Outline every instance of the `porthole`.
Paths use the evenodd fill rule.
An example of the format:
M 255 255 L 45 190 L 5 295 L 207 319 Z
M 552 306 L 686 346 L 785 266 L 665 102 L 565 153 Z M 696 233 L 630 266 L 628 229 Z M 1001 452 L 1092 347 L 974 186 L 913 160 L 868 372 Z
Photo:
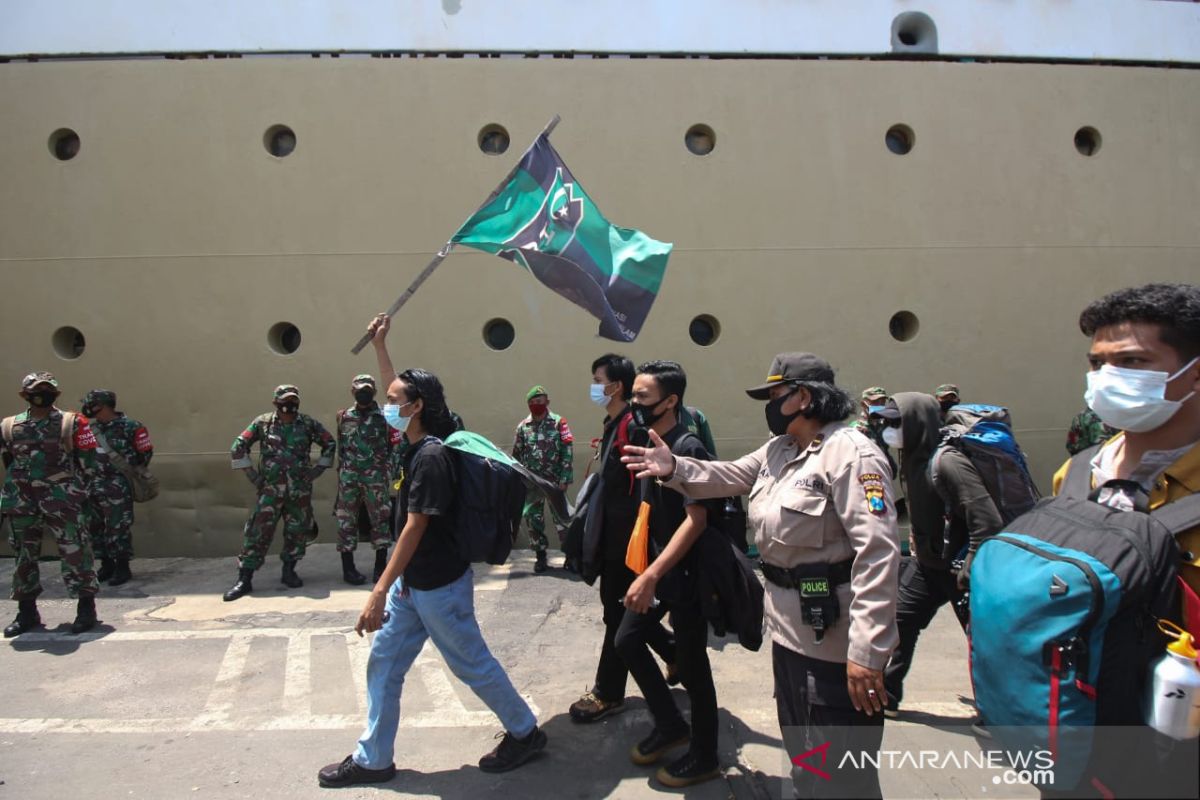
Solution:
M 508 349 L 513 343 L 515 339 L 515 331 L 512 324 L 508 320 L 501 318 L 497 318 L 488 321 L 483 328 L 483 338 L 486 345 L 492 350 L 501 351 Z
M 897 341 L 908 342 L 915 338 L 919 329 L 919 320 L 914 313 L 904 310 L 896 313 L 890 318 L 888 326 L 890 335 Z
M 905 12 L 896 16 L 892 23 L 892 49 L 894 53 L 938 54 L 938 41 L 936 25 L 931 17 L 921 12 Z
M 1094 127 L 1086 126 L 1081 128 L 1075 133 L 1074 140 L 1076 150 L 1082 155 L 1090 157 L 1095 155 L 1101 147 L 1101 137 L 1098 131 Z
M 278 158 L 285 158 L 295 150 L 297 143 L 296 135 L 292 129 L 284 125 L 274 125 L 267 129 L 264 135 L 264 146 L 271 155 Z
M 716 342 L 720 334 L 720 326 L 715 317 L 707 314 L 702 314 L 695 317 L 689 325 L 689 336 L 694 343 L 703 347 L 709 346 Z
M 52 336 L 52 346 L 56 354 L 61 358 L 67 360 L 74 360 L 80 357 L 84 352 L 86 345 L 85 337 L 79 329 L 71 326 L 64 326 L 57 329 Z
M 490 155 L 499 155 L 506 152 L 510 144 L 510 136 L 504 127 L 497 124 L 489 124 L 480 130 L 478 137 L 478 145 L 481 152 Z
M 715 147 L 715 134 L 712 128 L 703 124 L 697 124 L 690 127 L 685 134 L 685 144 L 690 153 L 701 156 L 711 153 Z
M 268 330 L 268 345 L 276 353 L 282 355 L 289 355 L 294 353 L 299 349 L 301 342 L 301 334 L 297 326 L 289 322 L 278 322 Z
M 78 134 L 73 130 L 66 128 L 60 128 L 52 133 L 48 143 L 51 154 L 60 161 L 67 161 L 72 159 L 78 154 L 81 144 Z
M 894 154 L 903 155 L 909 153 L 913 148 L 915 141 L 915 137 L 911 128 L 906 125 L 898 124 L 889 128 L 885 136 L 885 142 L 888 149 Z

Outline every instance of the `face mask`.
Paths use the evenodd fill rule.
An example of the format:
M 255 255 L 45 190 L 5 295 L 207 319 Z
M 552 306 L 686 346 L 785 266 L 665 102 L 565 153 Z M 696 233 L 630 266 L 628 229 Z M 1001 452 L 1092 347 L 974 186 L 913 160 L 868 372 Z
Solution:
M 51 407 L 58 396 L 57 392 L 50 390 L 42 390 L 35 392 L 28 392 L 28 402 L 33 406 L 39 408 Z
M 654 414 L 653 409 L 656 406 L 647 406 L 635 402 L 630 404 L 630 410 L 634 423 L 640 427 L 648 429 L 652 427 L 666 412 L 665 410 Z M 659 405 L 664 401 L 660 401 L 655 405 Z
M 1155 430 L 1170 420 L 1182 405 L 1194 395 L 1194 391 L 1178 401 L 1165 400 L 1166 385 L 1193 366 L 1198 359 L 1194 359 L 1171 376 L 1165 372 L 1114 367 L 1106 364 L 1099 369 L 1088 373 L 1085 401 L 1104 423 L 1119 430 L 1140 433 Z
M 592 402 L 601 407 L 607 406 L 611 398 L 605 392 L 605 384 L 600 384 L 594 383 L 590 385 L 590 398 Z
M 548 403 L 535 403 L 531 402 L 527 405 L 532 416 L 540 417 L 547 413 L 548 407 Z
M 903 448 L 903 434 L 902 429 L 898 427 L 888 426 L 882 430 L 881 438 L 888 446 L 899 449 Z
M 357 403 L 364 406 L 369 405 L 373 400 L 376 394 L 374 389 L 366 388 L 355 390 L 354 396 Z
M 284 403 L 277 406 L 279 412 L 283 414 L 296 414 L 299 408 L 298 403 Z
M 768 428 L 773 435 L 784 435 L 792 422 L 803 414 L 802 410 L 789 415 L 782 414 L 782 405 L 796 393 L 793 391 L 768 402 L 765 411 Z
M 382 407 L 383 415 L 389 426 L 401 433 L 405 432 L 411 418 L 400 415 L 400 409 L 412 403 L 406 403 L 404 404 L 387 404 Z
M 951 408 L 958 404 L 958 400 L 945 400 L 939 402 L 940 408 L 943 414 L 947 412 Z

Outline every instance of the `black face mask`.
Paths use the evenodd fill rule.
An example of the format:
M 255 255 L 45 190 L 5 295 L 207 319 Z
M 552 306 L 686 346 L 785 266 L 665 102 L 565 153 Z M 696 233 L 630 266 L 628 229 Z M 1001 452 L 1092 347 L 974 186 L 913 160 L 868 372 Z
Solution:
M 656 405 L 660 405 L 665 401 L 661 401 L 653 406 L 647 406 L 632 401 L 629 406 L 633 421 L 638 427 L 649 429 L 667 412 L 665 410 L 654 414 L 653 409 Z
M 298 403 L 285 403 L 277 406 L 280 413 L 287 414 L 297 414 L 299 406 Z
M 40 391 L 27 393 L 29 402 L 31 406 L 39 408 L 47 408 L 53 405 L 59 393 L 52 390 L 42 390 Z
M 803 414 L 802 410 L 786 416 L 781 410 L 786 400 L 794 395 L 794 391 L 767 402 L 765 413 L 769 431 L 774 435 L 782 435 L 786 433 L 788 428 L 792 422 Z
M 370 404 L 374 399 L 376 393 L 374 389 L 365 388 L 354 391 L 354 396 L 356 401 L 359 405 L 366 406 Z
M 939 402 L 941 413 L 945 414 L 948 410 L 956 405 L 960 402 L 957 400 L 944 400 Z

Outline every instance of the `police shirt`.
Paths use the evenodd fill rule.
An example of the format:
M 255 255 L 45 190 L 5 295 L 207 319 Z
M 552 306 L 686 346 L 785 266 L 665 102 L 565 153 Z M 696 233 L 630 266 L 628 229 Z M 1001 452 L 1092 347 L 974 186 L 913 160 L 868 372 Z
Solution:
M 439 440 L 426 438 L 406 453 L 404 465 L 404 477 L 399 496 L 400 513 L 397 518 L 400 526 L 409 511 L 429 515 L 428 525 L 403 575 L 404 586 L 419 590 L 433 590 L 452 583 L 468 569 L 469 563 L 460 557 L 453 535 L 453 511 L 457 490 L 456 472 L 452 455 Z M 397 539 L 402 527 L 396 530 Z

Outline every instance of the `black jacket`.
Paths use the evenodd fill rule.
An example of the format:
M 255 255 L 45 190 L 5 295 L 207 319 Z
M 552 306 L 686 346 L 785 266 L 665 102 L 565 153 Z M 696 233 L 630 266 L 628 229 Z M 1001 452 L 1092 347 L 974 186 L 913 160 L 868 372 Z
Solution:
M 695 554 L 696 583 L 701 613 L 716 635 L 723 636 L 728 632 L 735 632 L 741 645 L 750 651 L 757 651 L 763 643 L 764 590 L 750 562 L 719 529 L 708 527 L 698 538 L 692 549 Z

